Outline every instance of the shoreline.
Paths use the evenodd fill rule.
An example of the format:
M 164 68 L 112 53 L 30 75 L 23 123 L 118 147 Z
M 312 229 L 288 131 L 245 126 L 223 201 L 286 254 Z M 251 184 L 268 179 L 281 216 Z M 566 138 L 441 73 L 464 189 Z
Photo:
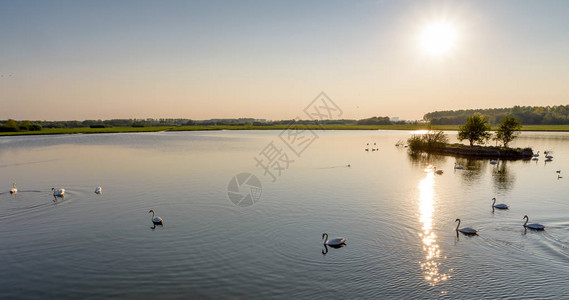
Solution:
M 17 136 L 40 135 L 84 134 L 123 133 L 153 132 L 168 131 L 184 131 L 239 130 L 286 130 L 290 125 L 268 125 L 264 126 L 242 125 L 219 125 L 203 126 L 182 126 L 178 127 L 168 126 L 146 127 L 121 127 L 99 128 L 47 128 L 40 131 L 6 132 L 0 132 L 0 136 Z M 342 125 L 328 124 L 326 125 L 302 125 L 305 129 L 314 130 L 412 130 L 427 130 L 429 125 L 413 125 L 409 124 L 403 125 Z M 528 132 L 569 132 L 569 125 L 528 125 L 522 127 L 521 131 Z M 458 131 L 459 125 L 440 125 L 438 126 L 431 126 L 431 130 Z M 492 130 L 496 129 L 493 126 Z
M 531 148 L 509 148 L 489 146 L 468 146 L 460 144 L 446 144 L 443 146 L 428 150 L 423 150 L 422 152 L 460 157 L 494 158 L 506 160 L 532 159 L 533 151 Z

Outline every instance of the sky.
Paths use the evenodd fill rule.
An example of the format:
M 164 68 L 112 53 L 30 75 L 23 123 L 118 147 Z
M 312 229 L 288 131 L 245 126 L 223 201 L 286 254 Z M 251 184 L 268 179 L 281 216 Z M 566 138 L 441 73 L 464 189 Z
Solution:
M 359 119 L 374 116 L 388 116 L 411 120 L 421 119 L 425 113 L 440 110 L 569 104 L 569 1 L 296 1 L 120 1 L 110 0 L 88 1 L 27 1 L 0 0 L 0 120 L 69 120 L 135 118 L 185 118 L 196 119 L 252 117 L 272 120 L 291 119 L 303 115 L 302 110 L 321 92 L 325 92 L 343 111 L 342 118 Z M 421 35 L 428 26 L 437 22 L 451 24 L 455 37 L 452 48 L 443 54 L 433 55 L 420 46 Z

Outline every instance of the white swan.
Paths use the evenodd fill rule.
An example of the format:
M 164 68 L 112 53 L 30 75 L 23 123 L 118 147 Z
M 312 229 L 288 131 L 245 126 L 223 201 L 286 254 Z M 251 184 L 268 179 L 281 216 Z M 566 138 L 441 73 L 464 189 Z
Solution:
M 437 170 L 436 166 L 435 168 L 434 166 L 434 172 L 437 174 L 442 175 L 444 173 L 443 170 Z
M 346 242 L 346 238 L 342 237 L 337 237 L 330 240 L 328 240 L 328 235 L 327 233 L 323 233 L 322 236 L 323 241 L 324 239 L 324 245 L 335 246 L 340 246 L 345 244 Z
M 458 217 L 455 221 L 456 222 L 458 222 L 458 224 L 456 228 L 456 231 L 458 231 L 464 234 L 471 235 L 475 235 L 477 234 L 477 230 L 474 229 L 469 227 L 459 228 L 461 221 Z
M 537 153 L 531 155 L 534 157 L 539 157 L 539 152 L 541 151 L 537 151 Z
M 455 164 L 454 168 L 457 169 L 463 169 L 465 168 L 459 165 L 457 165 L 456 161 Z
M 535 223 L 527 224 L 529 220 L 529 217 L 526 215 L 522 218 L 526 220 L 524 224 L 523 225 L 524 227 L 536 230 L 544 230 L 545 226 L 541 224 L 537 223 Z
M 163 225 L 163 219 L 161 217 L 155 216 L 155 212 L 152 210 L 150 210 L 149 213 L 152 213 L 152 220 L 153 224 L 158 225 Z
M 65 196 L 65 189 L 61 188 L 52 188 L 53 194 L 53 196 L 57 197 L 61 197 Z
M 492 198 L 493 204 L 492 202 L 492 207 L 494 208 L 503 209 L 507 209 L 509 208 L 508 205 L 504 204 L 495 204 L 496 200 L 496 198 Z
M 494 165 L 499 163 L 499 158 L 496 160 L 492 160 L 491 159 L 490 164 L 493 164 Z
M 102 187 L 98 186 L 98 188 L 97 186 L 95 190 L 94 193 L 98 194 L 102 194 Z
M 552 155 L 546 155 L 545 158 L 550 159 L 554 158 L 553 157 Z
M 13 186 L 10 190 L 10 194 L 17 194 L 18 192 L 18 190 L 16 186 L 16 183 L 13 183 Z

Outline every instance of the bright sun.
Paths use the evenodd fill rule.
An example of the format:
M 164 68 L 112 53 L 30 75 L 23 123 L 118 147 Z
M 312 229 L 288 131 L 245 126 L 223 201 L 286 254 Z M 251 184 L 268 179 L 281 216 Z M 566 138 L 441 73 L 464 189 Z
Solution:
M 419 41 L 422 50 L 429 54 L 436 55 L 441 55 L 447 53 L 454 48 L 456 43 L 457 37 L 457 32 L 453 24 L 445 21 L 439 21 L 428 25 L 422 30 Z

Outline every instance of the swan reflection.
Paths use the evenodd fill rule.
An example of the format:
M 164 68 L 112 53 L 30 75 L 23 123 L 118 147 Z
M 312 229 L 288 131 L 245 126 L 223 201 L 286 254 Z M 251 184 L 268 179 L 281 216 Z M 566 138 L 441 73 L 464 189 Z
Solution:
M 425 253 L 425 260 L 420 264 L 426 281 L 433 286 L 437 284 L 450 278 L 450 275 L 439 272 L 440 262 L 440 249 L 437 243 L 435 234 L 432 229 L 434 206 L 433 188 L 434 184 L 434 174 L 429 172 L 423 180 L 419 183 L 420 201 L 420 221 L 422 224 L 422 228 L 419 234 L 422 241 L 423 250 Z
M 53 198 L 54 198 L 53 201 L 55 203 L 59 202 L 58 201 L 58 199 L 65 200 L 65 197 L 67 196 L 63 195 L 54 195 Z
M 331 245 L 323 244 L 324 248 L 323 250 L 322 248 L 322 254 L 325 255 L 328 253 L 328 247 L 335 248 L 341 248 L 346 246 L 346 244 L 335 245 Z

